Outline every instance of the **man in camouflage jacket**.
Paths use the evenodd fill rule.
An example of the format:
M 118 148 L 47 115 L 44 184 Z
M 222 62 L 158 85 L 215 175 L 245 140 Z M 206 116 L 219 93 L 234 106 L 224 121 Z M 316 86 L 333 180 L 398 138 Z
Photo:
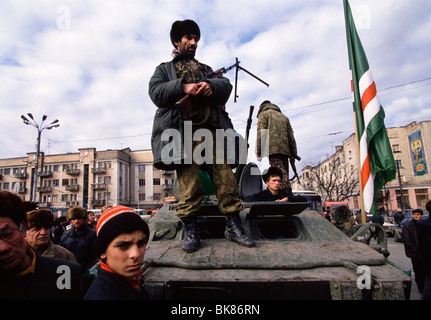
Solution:
M 281 189 L 285 189 L 290 188 L 289 173 L 289 160 L 294 161 L 294 157 L 297 157 L 297 147 L 293 129 L 292 128 L 289 120 L 281 111 L 279 107 L 266 99 L 260 106 L 257 117 L 258 118 L 256 148 L 256 153 L 258 160 L 262 157 L 268 156 L 270 165 L 282 169 L 283 175 Z

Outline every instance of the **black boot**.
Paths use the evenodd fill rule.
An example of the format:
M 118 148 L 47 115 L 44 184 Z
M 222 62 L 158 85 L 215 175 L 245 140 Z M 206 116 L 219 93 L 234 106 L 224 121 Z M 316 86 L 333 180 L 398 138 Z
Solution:
M 241 224 L 241 219 L 238 212 L 237 213 L 229 214 L 227 216 L 225 233 L 225 237 L 226 239 L 231 240 L 240 244 L 249 247 L 254 247 L 255 243 L 248 236 L 245 232 Z
M 187 217 L 181 219 L 183 222 L 185 226 L 183 240 L 182 244 L 182 248 L 184 251 L 189 253 L 197 251 L 199 247 L 200 241 L 200 236 L 198 224 L 196 218 L 197 217 Z

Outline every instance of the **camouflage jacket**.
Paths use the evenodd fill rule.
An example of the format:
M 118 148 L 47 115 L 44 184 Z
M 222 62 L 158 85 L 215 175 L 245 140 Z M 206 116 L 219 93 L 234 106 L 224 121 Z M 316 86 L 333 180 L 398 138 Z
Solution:
M 297 150 L 296 141 L 294 137 L 294 133 L 289 120 L 281 111 L 278 106 L 268 103 L 259 110 L 258 119 L 257 131 L 256 150 L 256 154 L 263 157 L 275 154 L 281 154 L 289 156 L 297 155 Z M 266 138 L 263 129 L 267 129 L 268 131 L 269 139 Z

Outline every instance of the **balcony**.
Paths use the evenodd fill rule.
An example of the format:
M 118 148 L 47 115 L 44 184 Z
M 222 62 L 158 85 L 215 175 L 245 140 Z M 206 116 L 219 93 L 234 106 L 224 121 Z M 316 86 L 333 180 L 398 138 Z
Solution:
M 100 167 L 102 168 L 93 168 L 91 169 L 92 173 L 97 174 L 102 174 L 106 173 L 106 168 Z
M 78 176 L 80 173 L 80 169 L 67 169 L 66 172 L 67 175 L 76 176 Z
M 43 177 L 52 177 L 52 171 L 40 171 L 42 172 L 38 172 L 38 176 Z
M 93 189 L 97 190 L 102 189 L 106 189 L 106 184 L 104 183 L 95 183 L 97 184 L 93 184 L 91 185 Z
M 20 189 L 19 187 L 18 193 L 21 194 L 25 194 L 27 192 L 27 188 L 23 187 L 21 187 Z
M 43 187 L 39 187 L 35 188 L 37 189 L 37 192 L 50 192 L 52 191 L 52 187 L 50 186 L 41 186 Z
M 26 179 L 28 176 L 29 175 L 25 172 L 21 173 L 17 173 L 16 172 L 15 177 L 21 179 Z
M 172 188 L 172 184 L 163 184 L 163 189 L 166 190 L 170 190 Z
M 41 202 L 43 203 L 38 203 L 38 207 L 41 208 L 50 208 L 51 206 L 51 202 Z
M 79 201 L 66 201 L 66 206 L 71 206 L 69 207 L 77 206 L 79 205 Z
M 69 191 L 79 191 L 79 185 L 66 185 L 66 190 Z
M 163 170 L 163 175 L 170 175 L 174 174 L 174 170 Z
M 105 204 L 105 200 L 93 200 L 92 203 L 93 206 L 104 206 Z

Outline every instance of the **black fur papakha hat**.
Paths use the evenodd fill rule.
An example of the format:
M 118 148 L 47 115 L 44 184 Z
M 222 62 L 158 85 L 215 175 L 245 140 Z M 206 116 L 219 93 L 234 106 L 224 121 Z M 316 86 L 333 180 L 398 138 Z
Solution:
M 173 23 L 172 26 L 170 33 L 171 42 L 175 48 L 175 46 L 174 42 L 176 42 L 180 41 L 183 36 L 189 34 L 191 34 L 196 35 L 197 39 L 198 42 L 200 38 L 200 29 L 196 22 L 192 20 L 186 19 L 187 20 L 180 21 L 178 20 Z

